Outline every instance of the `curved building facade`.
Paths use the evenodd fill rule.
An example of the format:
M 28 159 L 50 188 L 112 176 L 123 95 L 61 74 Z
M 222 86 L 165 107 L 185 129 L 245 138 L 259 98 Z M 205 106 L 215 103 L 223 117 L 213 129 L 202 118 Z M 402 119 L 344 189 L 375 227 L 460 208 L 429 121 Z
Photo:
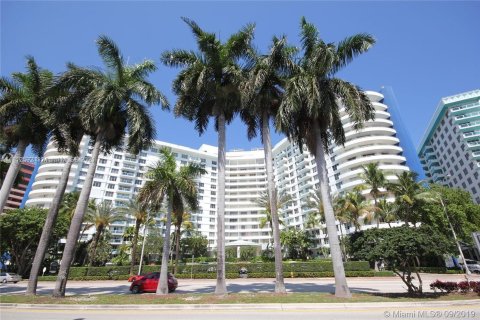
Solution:
M 217 147 L 203 145 L 198 149 L 189 148 L 160 141 L 156 141 L 149 150 L 144 150 L 136 156 L 128 154 L 121 147 L 108 154 L 100 154 L 90 197 L 98 201 L 108 201 L 117 206 L 122 206 L 130 199 L 134 198 L 145 181 L 144 175 L 148 168 L 159 160 L 159 151 L 161 147 L 170 148 L 180 166 L 190 162 L 196 162 L 206 169 L 207 173 L 198 179 L 200 210 L 191 214 L 192 221 L 198 230 L 207 237 L 211 248 L 216 246 L 217 160 Z M 355 130 L 349 117 L 342 111 L 342 120 L 346 134 L 346 142 L 344 146 L 331 146 L 327 161 L 329 181 L 332 194 L 347 192 L 364 182 L 359 176 L 362 172 L 362 166 L 372 162 L 378 162 L 381 169 L 387 172 L 387 179 L 391 181 L 395 180 L 395 173 L 409 170 L 391 117 L 380 93 L 369 91 L 367 93 L 375 108 L 376 118 L 372 121 L 368 121 L 363 129 Z M 226 243 L 241 239 L 260 244 L 264 247 L 271 241 L 271 233 L 268 225 L 261 229 L 260 224 L 264 209 L 258 205 L 256 200 L 267 187 L 267 182 L 263 148 L 249 151 L 233 150 L 226 153 L 225 226 Z M 306 203 L 310 196 L 318 186 L 318 179 L 314 157 L 305 150 L 302 154 L 297 146 L 284 139 L 273 146 L 273 158 L 275 178 L 279 193 L 288 193 L 293 200 L 279 212 L 286 226 L 303 229 L 309 212 Z M 60 160 L 67 158 L 58 153 L 54 144 L 50 142 L 45 153 L 46 160 L 40 167 L 26 205 L 48 208 L 52 200 L 63 166 Z M 81 146 L 81 154 L 78 160 L 72 167 L 66 192 L 81 190 L 89 163 L 89 157 L 92 150 L 88 138 L 83 138 Z M 112 245 L 116 246 L 122 243 L 125 228 L 134 224 L 133 218 L 113 224 L 110 228 L 112 235 Z M 328 246 L 325 228 L 320 226 L 315 232 L 317 236 L 316 246 Z M 343 226 L 338 224 L 339 232 L 350 232 Z

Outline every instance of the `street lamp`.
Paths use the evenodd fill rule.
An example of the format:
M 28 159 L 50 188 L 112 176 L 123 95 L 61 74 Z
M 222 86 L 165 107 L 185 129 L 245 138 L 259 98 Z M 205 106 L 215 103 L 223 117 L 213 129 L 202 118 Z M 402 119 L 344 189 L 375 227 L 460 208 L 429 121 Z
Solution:
M 446 206 L 443 200 L 441 193 L 437 194 L 439 195 L 440 202 L 442 206 L 450 228 L 454 237 L 455 242 L 459 251 L 461 257 L 465 268 L 465 272 L 467 276 L 471 275 L 471 273 L 466 262 L 464 255 L 457 237 L 453 227 L 450 221 Z M 450 180 L 451 176 L 452 175 L 446 174 L 448 175 L 444 176 Z M 467 281 L 468 281 L 468 277 L 467 277 Z M 449 185 L 450 187 L 450 182 Z
M 461 257 L 463 261 L 465 269 L 465 273 L 468 275 L 472 274 L 471 273 L 466 262 L 464 255 L 459 242 L 457 238 L 456 234 L 452 225 L 449 218 L 446 206 L 441 195 L 439 195 L 440 202 L 443 208 L 448 223 L 451 230 L 456 244 L 459 251 Z

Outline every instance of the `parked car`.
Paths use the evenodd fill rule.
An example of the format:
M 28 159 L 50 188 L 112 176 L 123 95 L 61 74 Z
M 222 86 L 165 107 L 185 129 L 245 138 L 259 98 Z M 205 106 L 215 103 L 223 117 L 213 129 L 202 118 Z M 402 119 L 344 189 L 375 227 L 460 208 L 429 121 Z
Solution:
M 469 271 L 472 273 L 480 274 L 480 264 L 478 261 L 467 259 L 464 260 L 466 261 Z M 465 268 L 462 263 L 462 268 L 465 269 Z
M 153 272 L 145 275 L 139 276 L 133 281 L 130 287 L 130 291 L 135 294 L 145 292 L 156 292 L 158 285 L 160 274 L 159 272 Z M 175 291 L 178 286 L 178 282 L 174 275 L 168 272 L 168 289 L 170 293 Z
M 15 273 L 1 272 L 0 275 L 0 282 L 4 283 L 11 282 L 16 283 L 22 280 L 21 276 Z

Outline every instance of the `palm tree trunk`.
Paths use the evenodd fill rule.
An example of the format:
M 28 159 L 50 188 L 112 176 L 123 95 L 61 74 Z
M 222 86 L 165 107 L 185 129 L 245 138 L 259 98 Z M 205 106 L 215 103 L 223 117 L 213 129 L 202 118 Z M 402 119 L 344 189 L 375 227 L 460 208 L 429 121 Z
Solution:
M 162 260 L 161 264 L 160 277 L 156 293 L 158 295 L 164 295 L 168 294 L 168 268 L 170 248 L 170 233 L 171 225 L 173 210 L 173 197 L 171 193 L 167 199 L 168 203 L 167 217 L 165 234 L 163 246 Z
M 86 271 L 86 276 L 89 276 L 89 273 L 90 269 L 93 265 L 96 254 L 97 247 L 104 228 L 103 229 L 103 225 L 100 225 L 96 231 L 96 232 L 92 245 L 92 249 L 91 254 L 89 258 L 89 264 Z
M 342 241 L 342 249 L 345 262 L 346 261 L 348 260 L 347 257 L 346 249 L 345 247 L 344 236 L 342 228 L 342 224 L 340 222 L 339 227 L 340 231 L 342 240 L 341 243 Z
M 21 163 L 25 153 L 25 151 L 28 145 L 28 142 L 24 140 L 19 140 L 16 151 L 8 170 L 0 190 L 0 215 L 6 214 L 4 212 L 4 208 L 8 199 L 11 189 L 13 186 L 16 178 L 21 167 Z
M 176 229 L 176 233 L 175 238 L 176 236 L 175 243 L 176 241 L 175 257 L 174 274 L 176 274 L 178 270 L 179 253 L 180 245 L 181 229 L 181 225 L 178 225 Z
M 103 134 L 99 134 L 96 138 L 95 144 L 92 153 L 89 166 L 82 190 L 80 194 L 67 237 L 58 275 L 53 293 L 53 297 L 64 297 L 66 285 L 71 264 L 74 257 L 75 249 L 85 213 L 87 209 L 94 176 L 100 151 L 101 142 L 103 139 Z
M 59 182 L 43 228 L 41 237 L 33 261 L 26 293 L 26 295 L 35 295 L 37 287 L 38 275 L 40 271 L 51 236 L 53 227 L 56 221 L 63 196 L 65 192 L 70 172 L 74 157 L 73 156 L 69 156 L 62 171 L 62 174 Z
M 139 232 L 141 221 L 138 219 L 136 219 L 135 229 L 134 234 L 132 246 L 131 257 L 130 272 L 128 272 L 132 275 L 133 275 L 136 259 L 136 254 L 138 239 Z
M 375 195 L 374 198 L 374 206 L 376 211 L 378 209 L 377 204 L 377 199 Z M 379 220 L 380 220 L 378 216 L 376 220 L 377 224 L 377 230 L 379 227 Z
M 219 295 L 223 295 L 227 294 L 227 291 L 225 277 L 225 221 L 224 217 L 225 213 L 225 175 L 226 155 L 225 156 L 226 131 L 225 116 L 222 112 L 218 117 L 218 186 L 217 209 L 217 279 L 215 291 L 215 294 Z
M 262 122 L 262 134 L 264 149 L 268 186 L 268 191 L 270 203 L 271 219 L 271 225 L 273 234 L 276 278 L 275 287 L 275 293 L 286 293 L 283 275 L 283 259 L 280 241 L 280 233 L 278 213 L 276 188 L 274 178 L 272 158 L 272 149 L 269 124 L 269 117 L 267 112 L 264 112 Z
M 345 298 L 351 298 L 351 294 L 347 284 L 338 235 L 336 227 L 335 218 L 331 201 L 328 180 L 325 157 L 325 154 L 321 137 L 321 133 L 316 121 L 314 126 L 316 141 L 316 150 L 315 159 L 318 173 L 320 189 L 324 210 L 325 219 L 330 245 L 335 281 L 335 296 Z

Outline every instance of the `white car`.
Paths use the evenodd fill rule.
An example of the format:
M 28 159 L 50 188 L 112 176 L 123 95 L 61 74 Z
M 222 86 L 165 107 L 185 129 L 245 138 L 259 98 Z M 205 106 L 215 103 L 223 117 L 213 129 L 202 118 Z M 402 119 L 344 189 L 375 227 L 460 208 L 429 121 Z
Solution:
M 16 283 L 22 280 L 21 276 L 15 273 L 1 272 L 0 275 L 0 282 L 3 283 L 11 282 Z
M 466 259 L 465 258 L 469 271 L 472 273 L 480 274 L 480 263 L 474 260 Z M 462 264 L 463 269 L 466 269 L 463 266 Z

